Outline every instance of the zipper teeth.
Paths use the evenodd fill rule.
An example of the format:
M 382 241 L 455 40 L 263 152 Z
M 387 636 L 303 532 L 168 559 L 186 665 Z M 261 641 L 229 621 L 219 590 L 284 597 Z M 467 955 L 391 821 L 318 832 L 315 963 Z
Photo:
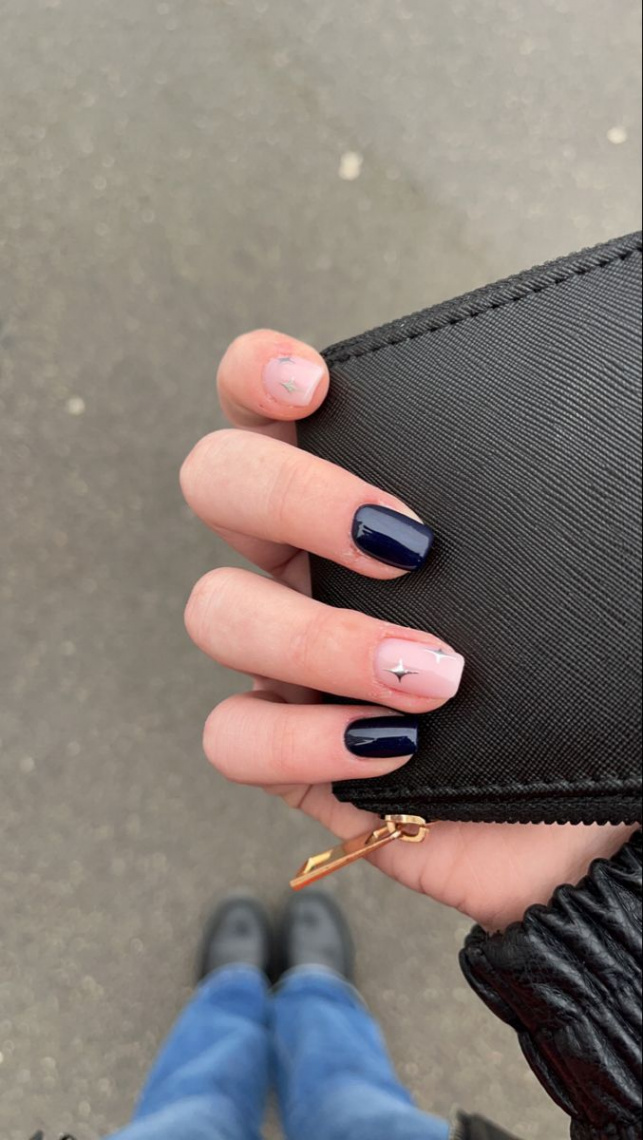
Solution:
M 442 819 L 445 822 L 483 823 L 493 825 L 520 825 L 525 823 L 526 819 L 515 816 L 507 817 L 495 816 L 480 818 L 469 814 L 465 820 L 452 818 L 448 820 L 436 813 L 435 808 L 430 812 L 423 808 L 424 817 L 427 825 Z M 402 809 L 397 809 L 393 812 L 389 804 L 385 809 L 373 805 L 364 800 L 356 800 L 343 799 L 339 801 L 349 803 L 363 811 L 377 815 L 384 820 L 392 814 L 418 814 L 419 810 L 416 805 Z M 581 820 L 570 821 L 569 815 L 563 815 L 552 818 L 548 817 L 544 820 L 539 817 L 535 822 L 551 825 L 574 826 L 594 823 L 589 814 Z M 601 816 L 599 823 L 612 826 L 641 826 L 640 812 L 638 815 L 629 814 L 624 818 L 619 815 L 612 816 L 607 819 Z
M 466 1136 L 464 1128 L 464 1124 L 461 1117 L 457 1117 L 452 1125 L 448 1140 L 466 1140 Z

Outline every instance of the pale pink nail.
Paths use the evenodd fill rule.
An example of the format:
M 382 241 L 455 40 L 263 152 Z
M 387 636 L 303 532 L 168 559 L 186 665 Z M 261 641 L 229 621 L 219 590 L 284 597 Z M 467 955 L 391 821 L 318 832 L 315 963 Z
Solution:
M 281 404 L 293 407 L 307 407 L 312 402 L 317 388 L 326 373 L 322 365 L 297 356 L 283 355 L 270 360 L 264 368 L 263 377 L 264 386 L 269 395 Z
M 390 689 L 410 695 L 440 700 L 450 699 L 458 691 L 465 663 L 464 658 L 447 647 L 438 643 L 431 645 L 421 642 L 399 639 L 385 639 L 378 648 L 375 660 L 375 668 L 378 679 Z

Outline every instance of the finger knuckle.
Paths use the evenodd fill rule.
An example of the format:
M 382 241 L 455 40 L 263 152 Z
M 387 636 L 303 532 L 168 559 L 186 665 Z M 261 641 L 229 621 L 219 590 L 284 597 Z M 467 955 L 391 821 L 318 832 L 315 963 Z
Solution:
M 276 541 L 282 541 L 288 532 L 288 525 L 292 510 L 294 498 L 306 502 L 305 475 L 305 464 L 302 464 L 301 453 L 293 447 L 284 454 L 274 471 L 272 480 L 266 491 L 265 507 L 266 517 L 270 518 L 272 532 Z
M 236 385 L 236 379 L 242 374 L 242 370 L 247 363 L 255 358 L 263 343 L 271 336 L 267 330 L 257 329 L 240 334 L 231 341 L 222 357 L 217 370 L 217 385 L 220 391 L 224 387 L 231 391 Z
M 206 641 L 206 631 L 209 651 L 216 655 L 216 638 L 218 618 L 231 604 L 231 597 L 237 588 L 239 571 L 234 568 L 225 567 L 212 570 L 202 577 L 194 586 L 186 605 L 184 618 L 187 631 L 195 642 L 200 645 Z
M 252 348 L 257 339 L 258 334 L 260 330 L 250 330 L 239 334 L 230 341 L 219 366 L 219 371 L 228 364 L 229 360 L 244 359 L 247 348 Z
M 203 750 L 208 760 L 214 767 L 218 769 L 220 730 L 221 715 L 223 706 L 217 706 L 210 714 L 205 723 L 202 736 Z
M 180 485 L 186 500 L 190 502 L 205 481 L 211 482 L 213 472 L 228 462 L 230 449 L 234 447 L 236 442 L 236 433 L 234 429 L 222 429 L 202 437 L 194 446 L 182 464 L 180 471 Z
M 342 622 L 339 612 L 320 605 L 314 611 L 304 626 L 300 634 L 294 639 L 292 647 L 293 658 L 302 676 L 313 681 L 323 667 L 323 663 L 332 659 L 332 655 L 338 640 L 338 624 Z
M 240 773 L 238 755 L 224 744 L 221 738 L 217 744 L 215 739 L 208 753 L 208 757 L 212 765 L 228 782 L 240 784 L 243 783 Z
M 288 710 L 281 710 L 279 714 L 274 716 L 270 732 L 269 747 L 272 777 L 278 782 L 288 783 L 293 779 L 298 778 L 302 765 L 302 755 L 300 734 L 294 717 L 288 715 Z
M 232 697 L 225 701 L 215 708 L 206 721 L 203 734 L 203 743 L 204 751 L 209 761 L 218 772 L 231 782 L 242 782 L 239 775 L 239 708 L 240 698 Z

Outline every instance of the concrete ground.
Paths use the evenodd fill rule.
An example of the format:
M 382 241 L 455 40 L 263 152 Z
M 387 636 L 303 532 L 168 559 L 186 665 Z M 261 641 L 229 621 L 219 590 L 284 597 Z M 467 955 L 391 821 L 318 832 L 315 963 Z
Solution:
M 0 753 L 0 1132 L 6 1140 L 25 1140 L 37 1127 L 95 1140 L 124 1123 L 157 1046 L 189 992 L 195 937 L 211 901 L 234 884 L 254 888 L 276 904 L 293 867 L 326 836 L 263 795 L 226 786 L 202 761 L 199 732 L 211 705 L 243 683 L 201 658 L 183 633 L 181 608 L 194 579 L 229 555 L 183 508 L 176 470 L 193 440 L 218 423 L 213 381 L 216 360 L 234 334 L 262 323 L 284 328 L 320 345 L 551 256 L 637 227 L 640 201 L 638 2 L 631 0 L 169 0 L 0 0 L 0 430 L 2 602 Z M 511 1034 L 493 1020 L 464 986 L 455 957 L 468 922 L 358 866 L 332 885 L 352 915 L 360 947 L 363 988 L 384 1025 L 400 1071 L 425 1106 L 446 1114 L 456 1100 L 499 1118 L 526 1139 L 563 1137 L 566 1125 L 526 1070 Z

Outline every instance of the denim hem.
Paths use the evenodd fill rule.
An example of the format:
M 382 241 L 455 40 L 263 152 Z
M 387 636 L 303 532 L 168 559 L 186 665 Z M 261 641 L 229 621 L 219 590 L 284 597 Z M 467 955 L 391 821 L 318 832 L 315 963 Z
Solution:
M 338 990 L 353 997 L 364 1009 L 368 1009 L 367 1004 L 358 989 L 342 975 L 330 968 L 322 965 L 311 964 L 292 968 L 284 973 L 274 987 L 271 992 L 276 995 L 288 986 L 290 982 L 299 979 L 309 979 L 332 983 Z
M 266 992 L 270 991 L 270 982 L 263 970 L 248 963 L 231 963 L 213 970 L 197 986 L 195 992 L 198 992 L 214 984 L 241 977 L 245 975 L 261 982 Z

